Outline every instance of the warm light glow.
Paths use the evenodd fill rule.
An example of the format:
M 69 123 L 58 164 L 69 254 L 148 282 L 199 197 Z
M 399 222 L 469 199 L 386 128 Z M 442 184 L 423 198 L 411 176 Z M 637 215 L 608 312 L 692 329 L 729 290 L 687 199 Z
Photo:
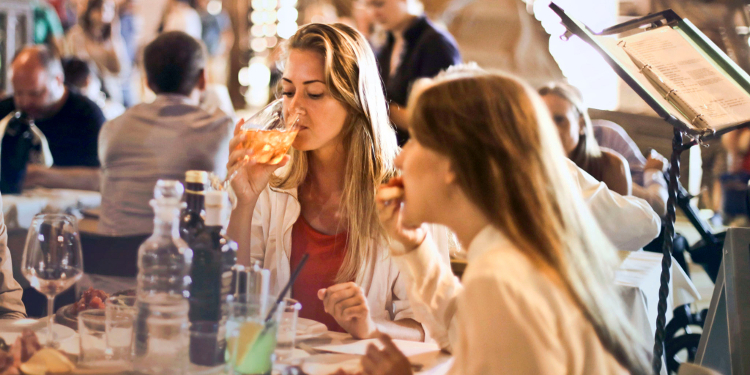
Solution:
M 251 27 L 251 35 L 254 37 L 261 37 L 265 35 L 265 28 L 267 25 L 256 24 Z
M 266 19 L 266 11 L 254 10 L 251 14 L 251 22 L 254 24 L 261 24 L 265 23 Z
M 206 8 L 208 13 L 212 15 L 217 15 L 221 13 L 222 9 L 222 2 L 218 0 L 213 0 L 208 3 Z
M 280 0 L 280 6 L 283 7 L 293 7 L 297 4 L 297 0 Z
M 267 47 L 268 49 L 273 48 L 277 45 L 278 39 L 274 36 L 268 36 L 270 37 L 266 37 Z
M 256 52 L 260 52 L 264 51 L 267 47 L 267 43 L 265 39 L 266 38 L 256 38 L 251 41 L 251 49 Z
M 267 11 L 266 12 L 266 23 L 275 23 L 277 20 L 277 12 L 274 10 L 269 10 Z
M 265 62 L 254 62 L 250 64 L 248 69 L 250 78 L 250 86 L 254 88 L 257 87 L 268 87 L 270 83 L 270 79 L 271 75 L 270 70 L 266 65 Z
M 269 91 L 267 87 L 263 87 L 257 88 L 254 87 L 246 91 L 245 96 L 245 100 L 250 106 L 261 107 L 268 103 L 269 96 Z
M 268 25 L 263 25 L 262 30 L 263 28 L 263 35 L 271 37 L 276 35 L 277 29 L 276 24 L 266 24 Z
M 576 36 L 567 41 L 560 40 L 560 36 L 566 31 L 559 18 L 549 7 L 550 0 L 523 0 L 531 5 L 535 18 L 540 21 L 546 32 L 550 34 L 549 51 L 570 83 L 580 89 L 588 106 L 599 109 L 609 110 L 616 109 L 618 104 L 618 90 L 619 78 L 599 54 L 589 45 Z M 618 2 L 614 0 L 554 0 L 558 5 L 573 17 L 585 24 L 595 32 L 617 23 L 618 9 Z
M 296 22 L 279 22 L 277 28 L 277 32 L 278 36 L 284 39 L 290 38 L 297 30 L 298 26 Z
M 251 5 L 254 10 L 258 10 L 263 8 L 264 6 L 264 0 L 252 0 Z
M 239 70 L 238 76 L 238 80 L 241 86 L 249 86 L 250 84 L 250 71 L 248 67 L 244 67 Z
M 289 23 L 296 22 L 298 17 L 298 12 L 295 8 L 291 7 L 283 7 L 278 10 L 278 17 L 279 23 Z

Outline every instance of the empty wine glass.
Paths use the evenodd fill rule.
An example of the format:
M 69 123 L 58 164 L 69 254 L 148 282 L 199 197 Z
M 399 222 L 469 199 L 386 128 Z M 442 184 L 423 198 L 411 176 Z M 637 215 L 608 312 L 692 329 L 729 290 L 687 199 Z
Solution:
M 56 347 L 52 328 L 53 320 L 53 306 L 55 296 L 68 289 L 83 276 L 83 260 L 76 218 L 70 215 L 60 214 L 38 214 L 33 218 L 27 237 L 22 260 L 22 272 L 32 287 L 47 296 L 48 302 L 47 346 Z
M 275 100 L 245 121 L 240 130 L 246 135 L 245 141 L 236 148 L 252 151 L 252 157 L 246 155 L 242 162 L 242 166 L 252 159 L 258 163 L 276 164 L 281 161 L 293 142 L 299 130 L 298 123 L 300 113 L 296 111 L 290 114 L 288 119 L 284 115 L 283 98 Z M 221 183 L 213 176 L 211 184 L 214 189 L 221 190 L 227 190 L 230 181 L 237 175 L 237 169 Z

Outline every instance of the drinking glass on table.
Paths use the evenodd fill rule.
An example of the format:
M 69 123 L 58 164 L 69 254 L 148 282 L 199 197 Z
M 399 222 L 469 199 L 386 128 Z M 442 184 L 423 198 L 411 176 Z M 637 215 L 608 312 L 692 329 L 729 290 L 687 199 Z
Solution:
M 246 135 L 245 141 L 236 148 L 252 151 L 252 156 L 244 156 L 243 165 L 252 159 L 258 163 L 276 164 L 281 161 L 293 142 L 299 130 L 298 124 L 299 112 L 292 113 L 287 116 L 284 112 L 283 99 L 276 99 L 244 122 L 240 131 Z M 228 175 L 224 182 L 212 181 L 212 186 L 219 190 L 226 190 L 236 174 L 235 170 Z
M 80 343 L 79 366 L 86 368 L 100 369 L 126 369 L 130 367 L 131 353 L 131 342 L 133 334 L 133 327 L 134 315 L 125 310 L 113 309 L 91 309 L 78 313 L 78 327 Z
M 234 374 L 251 375 L 270 374 L 273 366 L 273 359 L 277 341 L 277 332 L 280 319 L 283 312 L 283 301 L 279 306 L 269 321 L 265 322 L 266 317 L 276 300 L 271 297 L 264 301 L 256 294 L 241 294 L 236 296 L 229 296 L 227 300 L 229 315 L 227 323 L 227 342 L 226 359 Z
M 278 360 L 284 360 L 292 356 L 295 343 L 297 319 L 299 311 L 302 307 L 300 303 L 296 300 L 291 298 L 285 298 L 280 307 L 283 311 L 281 316 L 277 334 L 277 344 L 275 353 Z
M 55 341 L 52 328 L 53 324 L 53 308 L 55 296 L 73 286 L 83 275 L 83 260 L 76 218 L 70 215 L 60 214 L 38 214 L 33 218 L 27 237 L 21 265 L 22 272 L 32 287 L 47 296 L 48 302 L 47 346 L 54 347 L 58 345 Z

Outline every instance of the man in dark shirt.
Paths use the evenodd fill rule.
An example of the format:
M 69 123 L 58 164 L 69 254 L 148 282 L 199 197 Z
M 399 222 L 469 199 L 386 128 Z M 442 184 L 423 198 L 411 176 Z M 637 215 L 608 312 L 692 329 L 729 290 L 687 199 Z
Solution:
M 408 139 L 408 127 L 405 108 L 412 84 L 419 78 L 431 78 L 451 66 L 461 63 L 461 56 L 454 38 L 446 31 L 439 29 L 424 16 L 415 16 L 409 13 L 409 0 L 367 0 L 366 4 L 372 10 L 375 21 L 388 31 L 387 41 L 376 55 L 381 76 L 385 84 L 386 95 L 390 105 L 390 117 L 396 128 L 399 145 L 402 146 Z
M 27 114 L 46 137 L 54 163 L 52 169 L 29 164 L 26 176 L 25 186 L 41 186 L 53 188 L 72 188 L 92 190 L 98 190 L 98 177 L 99 163 L 97 153 L 97 141 L 99 130 L 105 119 L 103 113 L 95 103 L 82 95 L 71 92 L 63 85 L 64 77 L 60 60 L 45 46 L 30 46 L 21 50 L 13 61 L 11 82 L 14 90 L 14 96 L 0 102 L 0 119 L 4 119 L 18 110 Z

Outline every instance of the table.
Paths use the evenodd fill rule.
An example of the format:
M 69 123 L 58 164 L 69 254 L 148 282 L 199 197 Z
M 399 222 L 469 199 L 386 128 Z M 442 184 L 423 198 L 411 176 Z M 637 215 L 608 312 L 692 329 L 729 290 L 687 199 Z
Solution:
M 101 203 L 101 195 L 99 192 L 67 189 L 55 189 L 38 188 L 25 191 L 19 195 L 2 195 L 3 207 L 3 212 L 5 219 L 6 226 L 10 229 L 21 228 L 28 229 L 34 216 L 39 213 L 71 213 L 75 214 L 84 209 L 99 207 Z
M 356 341 L 349 334 L 334 332 L 327 332 L 314 337 L 298 341 L 297 346 L 306 348 L 307 350 L 295 349 L 294 354 L 291 358 L 274 365 L 274 373 L 279 373 L 290 366 L 300 366 L 308 375 L 329 375 L 340 368 L 354 373 L 359 367 L 360 355 L 319 352 L 315 348 L 323 345 L 336 344 L 346 344 Z M 447 373 L 452 363 L 452 357 L 446 353 L 438 351 L 420 354 L 408 357 L 410 361 L 415 367 L 415 374 L 434 375 L 442 375 Z M 76 335 L 60 342 L 60 349 L 69 354 L 75 360 L 78 354 L 78 333 Z M 225 374 L 223 365 L 211 368 L 196 366 L 192 366 L 189 373 L 193 375 L 204 375 Z M 86 369 L 76 369 L 71 375 L 97 373 Z M 108 374 L 125 374 L 126 372 L 113 371 Z

